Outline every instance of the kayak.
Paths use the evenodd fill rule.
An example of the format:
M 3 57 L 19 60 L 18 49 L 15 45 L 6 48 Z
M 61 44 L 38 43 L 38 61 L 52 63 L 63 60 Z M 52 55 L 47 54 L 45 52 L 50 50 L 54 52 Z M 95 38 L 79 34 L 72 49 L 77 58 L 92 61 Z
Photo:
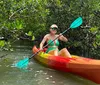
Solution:
M 80 76 L 92 81 L 98 84 L 100 84 L 100 60 L 93 59 L 87 58 L 86 58 L 79 56 L 72 55 L 71 54 L 72 58 L 68 58 L 61 56 L 56 56 L 49 54 L 46 53 L 41 51 L 41 52 L 38 53 L 35 57 L 36 60 L 50 68 L 53 69 L 65 72 L 69 72 Z M 32 50 L 34 54 L 35 53 L 39 51 L 39 50 L 35 45 Z

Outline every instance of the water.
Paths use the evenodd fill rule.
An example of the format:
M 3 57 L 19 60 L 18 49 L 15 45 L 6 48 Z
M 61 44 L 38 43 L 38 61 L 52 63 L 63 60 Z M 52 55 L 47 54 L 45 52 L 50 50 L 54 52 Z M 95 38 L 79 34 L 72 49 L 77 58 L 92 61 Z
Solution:
M 92 82 L 87 80 L 71 74 L 67 73 L 66 74 L 62 72 L 56 71 L 45 67 L 39 64 L 33 60 L 29 63 L 29 67 L 28 70 L 21 70 L 16 68 L 12 66 L 12 64 L 25 57 L 27 57 L 31 56 L 31 47 L 29 46 L 18 46 L 14 47 L 16 48 L 14 52 L 12 52 L 4 51 L 0 52 L 0 56 L 6 54 L 7 54 L 7 56 L 2 58 L 1 60 L 0 58 L 0 85 L 96 85 L 96 84 Z

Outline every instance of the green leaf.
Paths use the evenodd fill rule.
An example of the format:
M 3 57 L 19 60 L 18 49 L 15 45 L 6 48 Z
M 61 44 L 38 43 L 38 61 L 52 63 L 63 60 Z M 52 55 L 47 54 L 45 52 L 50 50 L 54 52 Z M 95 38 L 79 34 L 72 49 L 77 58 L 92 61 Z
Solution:
M 23 21 L 21 20 L 16 19 L 12 24 L 13 29 L 14 28 L 17 28 L 19 30 L 23 28 Z
M 0 41 L 0 47 L 3 47 L 5 45 L 5 41 Z
M 22 29 L 22 24 L 18 24 L 20 25 L 17 25 L 17 29 Z
M 34 35 L 33 34 L 32 30 L 31 32 L 30 30 L 27 35 L 30 36 Z
M 92 33 L 98 31 L 98 28 L 97 27 L 93 27 L 91 28 L 90 29 L 90 30 Z
M 36 39 L 34 38 L 36 37 L 32 36 L 32 41 Z
M 97 37 L 96 38 L 100 41 L 100 34 L 95 36 Z
M 10 51 L 14 51 L 12 47 L 10 50 Z
M 93 43 L 93 45 L 96 49 L 97 47 L 96 43 Z
M 60 0 L 56 0 L 56 3 L 58 7 L 61 7 L 62 5 Z

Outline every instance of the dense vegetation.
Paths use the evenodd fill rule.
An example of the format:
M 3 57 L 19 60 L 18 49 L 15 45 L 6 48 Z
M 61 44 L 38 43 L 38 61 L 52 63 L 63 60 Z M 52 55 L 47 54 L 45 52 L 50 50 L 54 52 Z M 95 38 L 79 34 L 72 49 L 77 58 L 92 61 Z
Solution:
M 77 17 L 82 16 L 84 21 L 82 25 L 82 26 L 77 29 L 71 30 L 64 34 L 64 36 L 67 36 L 69 40 L 69 42 L 65 43 L 61 42 L 61 47 L 67 47 L 70 51 L 71 53 L 88 57 L 95 58 L 99 58 L 100 56 L 100 0 L 0 0 L 0 45 L 1 49 L 9 50 L 13 51 L 12 47 L 10 46 L 17 40 L 22 39 L 26 39 L 31 41 L 35 43 L 35 42 L 39 44 L 44 35 L 50 31 L 48 30 L 51 24 L 55 23 L 56 24 L 59 26 L 59 33 L 63 31 L 68 28 L 72 21 L 76 19 Z

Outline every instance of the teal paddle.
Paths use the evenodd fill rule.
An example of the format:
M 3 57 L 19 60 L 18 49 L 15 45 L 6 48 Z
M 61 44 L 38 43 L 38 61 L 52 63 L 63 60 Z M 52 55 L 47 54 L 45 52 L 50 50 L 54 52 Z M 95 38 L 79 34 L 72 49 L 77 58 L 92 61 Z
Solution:
M 77 18 L 73 23 L 72 21 L 72 24 L 70 26 L 70 27 L 60 34 L 59 35 L 59 36 L 54 39 L 54 40 L 43 47 L 43 49 L 53 42 L 54 41 L 59 37 L 70 29 L 74 29 L 80 26 L 82 23 L 83 22 L 82 17 Z M 22 69 L 27 68 L 28 64 L 30 59 L 39 53 L 41 51 L 40 49 L 37 53 L 33 54 L 30 58 L 26 58 L 22 60 L 21 60 L 15 64 L 15 67 Z

